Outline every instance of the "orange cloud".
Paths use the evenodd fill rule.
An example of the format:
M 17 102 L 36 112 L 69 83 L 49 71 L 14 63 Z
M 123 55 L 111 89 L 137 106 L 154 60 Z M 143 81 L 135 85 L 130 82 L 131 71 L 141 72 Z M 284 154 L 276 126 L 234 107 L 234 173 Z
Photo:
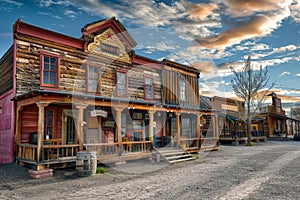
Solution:
M 195 4 L 189 7 L 188 11 L 190 15 L 191 18 L 197 18 L 203 20 L 204 20 L 210 15 L 212 15 L 214 10 L 219 8 L 218 7 L 216 4 L 211 3 L 209 4 Z
M 265 12 L 275 10 L 279 8 L 278 5 L 279 4 L 284 2 L 286 0 L 224 0 L 225 5 L 227 5 L 229 9 L 228 10 L 231 15 L 238 17 L 243 16 L 247 16 L 251 15 L 256 12 Z
M 261 36 L 268 34 L 273 30 L 271 29 L 266 29 L 262 28 L 270 21 L 270 18 L 264 15 L 257 15 L 248 21 L 234 28 L 225 31 L 219 34 L 209 38 L 199 40 L 199 44 L 204 47 L 209 48 L 213 48 L 224 49 L 229 46 L 236 44 L 243 40 Z
M 213 72 L 215 70 L 213 70 L 214 68 L 214 64 L 212 62 L 206 61 L 199 61 L 195 62 L 191 65 L 194 67 L 202 71 L 200 72 L 203 74 L 209 74 Z

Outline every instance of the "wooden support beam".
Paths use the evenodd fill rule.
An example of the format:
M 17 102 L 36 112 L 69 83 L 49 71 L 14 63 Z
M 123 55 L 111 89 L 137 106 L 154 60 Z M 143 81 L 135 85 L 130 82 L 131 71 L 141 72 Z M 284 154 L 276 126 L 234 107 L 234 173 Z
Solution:
M 126 108 L 113 107 L 115 108 L 113 108 L 116 113 L 115 115 L 116 127 L 117 138 L 119 149 L 119 153 L 121 156 L 122 146 L 122 142 L 121 127 L 121 112 Z
M 200 124 L 201 120 L 201 116 L 203 116 L 199 114 L 195 115 L 197 116 L 197 133 L 196 138 L 200 140 L 197 141 L 197 147 L 200 148 L 201 144 L 201 139 L 200 141 L 201 135 L 201 122 Z
M 79 150 L 82 151 L 83 149 L 83 124 L 84 126 L 83 121 L 83 113 L 84 109 L 88 106 L 87 105 L 79 104 L 74 106 L 78 109 L 78 114 L 76 126 L 77 136 L 78 141 L 79 145 Z
M 149 117 L 149 136 L 151 143 L 152 147 L 153 145 L 153 127 L 154 115 L 155 111 L 151 110 L 148 111 Z
M 180 134 L 181 130 L 180 119 L 180 113 L 175 113 L 176 119 L 176 134 L 177 148 L 180 144 Z
M 38 126 L 37 143 L 37 162 L 40 162 L 42 153 L 43 142 L 44 136 L 44 111 L 45 107 L 49 105 L 49 103 L 47 102 L 37 102 L 38 110 Z
M 25 107 L 21 106 L 18 106 L 16 110 L 16 123 L 15 138 L 15 142 L 17 143 L 21 143 L 21 121 L 22 113 L 21 115 L 22 109 Z

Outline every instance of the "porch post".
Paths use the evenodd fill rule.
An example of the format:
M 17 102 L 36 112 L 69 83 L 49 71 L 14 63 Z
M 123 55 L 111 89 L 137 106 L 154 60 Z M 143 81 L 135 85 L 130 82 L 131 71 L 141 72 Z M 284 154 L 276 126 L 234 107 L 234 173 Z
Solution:
M 43 145 L 44 133 L 44 108 L 50 103 L 41 102 L 37 102 L 38 110 L 38 126 L 37 143 L 37 162 L 40 162 L 42 150 Z
M 153 127 L 154 115 L 155 111 L 151 110 L 148 111 L 149 117 L 149 137 L 151 142 L 151 146 L 153 146 Z
M 201 142 L 201 123 L 200 122 L 201 118 L 201 114 L 197 114 L 196 117 L 197 115 L 197 136 L 196 134 L 197 142 L 197 147 L 199 147 L 200 149 L 201 144 L 200 146 Z
M 76 105 L 76 107 L 78 110 L 78 114 L 76 126 L 77 133 L 77 137 L 79 144 L 79 151 L 82 151 L 83 149 L 83 110 L 88 106 L 86 105 Z
M 177 147 L 180 146 L 180 134 L 181 130 L 180 119 L 180 113 L 176 112 L 178 113 L 175 113 L 176 117 L 176 126 L 177 130 L 176 135 L 177 133 L 176 137 L 177 143 Z
M 18 106 L 16 110 L 16 128 L 15 133 L 16 131 L 15 138 L 15 142 L 17 143 L 21 143 L 21 112 L 23 108 L 24 107 Z
M 213 137 L 218 137 L 218 123 L 217 116 L 215 115 L 212 116 L 213 124 L 213 128 L 214 126 L 213 131 Z
M 116 129 L 119 149 L 119 154 L 121 154 L 122 148 L 121 149 L 122 142 L 121 127 L 121 112 L 125 109 L 123 108 L 112 108 L 115 110 L 116 114 L 115 120 L 116 122 Z

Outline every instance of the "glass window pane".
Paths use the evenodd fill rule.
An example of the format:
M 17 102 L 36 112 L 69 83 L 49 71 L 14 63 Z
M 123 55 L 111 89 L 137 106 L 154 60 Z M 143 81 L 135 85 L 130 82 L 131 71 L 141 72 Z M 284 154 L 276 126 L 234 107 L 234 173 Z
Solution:
M 50 59 L 51 63 L 52 64 L 56 65 L 56 58 L 52 58 Z
M 49 63 L 49 57 L 48 56 L 44 56 L 44 63 Z
M 49 70 L 50 66 L 49 68 L 49 63 L 44 63 L 44 70 Z
M 51 67 L 50 70 L 56 71 L 56 64 L 51 63 Z

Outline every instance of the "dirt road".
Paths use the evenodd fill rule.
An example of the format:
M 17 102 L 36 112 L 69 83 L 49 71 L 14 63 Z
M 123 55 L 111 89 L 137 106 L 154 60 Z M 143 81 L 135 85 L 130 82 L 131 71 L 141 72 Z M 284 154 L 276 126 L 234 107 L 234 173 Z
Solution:
M 120 166 L 114 169 L 110 168 L 108 173 L 85 178 L 78 178 L 72 171 L 60 170 L 56 170 L 54 177 L 41 180 L 29 179 L 26 169 L 13 165 L 8 165 L 0 166 L 0 199 L 96 199 L 300 199 L 300 142 L 275 142 L 259 143 L 252 147 L 240 146 L 221 146 L 221 150 L 204 154 L 200 154 L 200 159 L 193 161 L 171 165 L 158 164 L 151 164 L 150 161 L 138 161 Z M 17 173 L 8 173 L 13 170 Z

